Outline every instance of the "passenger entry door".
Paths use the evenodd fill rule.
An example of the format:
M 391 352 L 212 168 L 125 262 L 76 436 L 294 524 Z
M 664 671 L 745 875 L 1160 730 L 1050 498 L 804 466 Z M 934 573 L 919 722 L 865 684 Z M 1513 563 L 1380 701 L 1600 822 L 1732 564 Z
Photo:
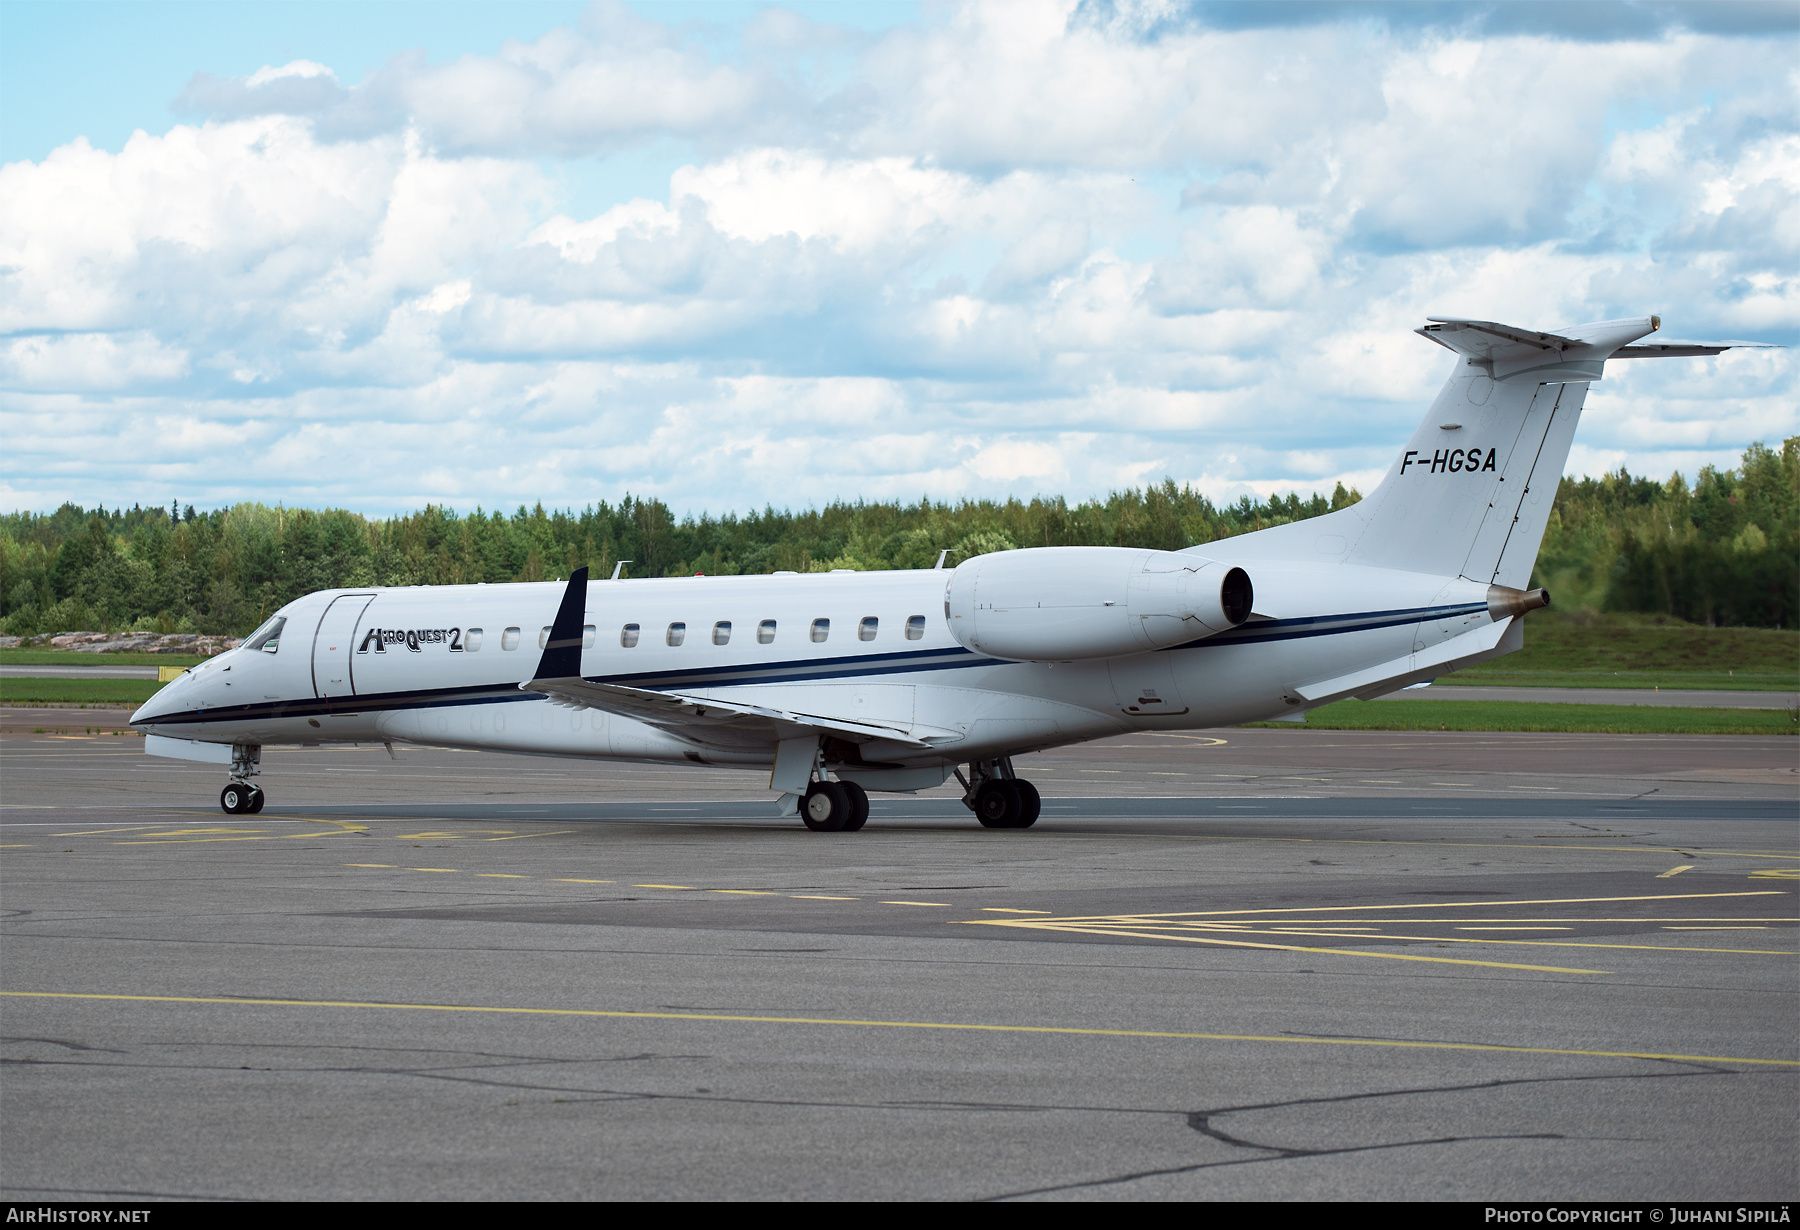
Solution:
M 376 596 L 371 593 L 340 594 L 327 609 L 316 628 L 312 658 L 312 670 L 315 695 L 319 697 L 347 697 L 355 694 L 352 664 L 355 646 L 353 641 L 363 613 Z

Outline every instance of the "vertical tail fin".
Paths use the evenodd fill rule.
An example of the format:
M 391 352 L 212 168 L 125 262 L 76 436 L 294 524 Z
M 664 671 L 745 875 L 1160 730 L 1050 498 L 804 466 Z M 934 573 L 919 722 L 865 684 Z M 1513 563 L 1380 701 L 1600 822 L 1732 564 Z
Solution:
M 1436 320 L 1418 332 L 1458 353 L 1459 362 L 1403 452 L 1371 495 L 1352 510 L 1361 526 L 1343 554 L 1346 562 L 1465 578 L 1480 583 L 1522 588 L 1529 578 L 1590 382 L 1601 377 L 1605 360 L 1619 348 L 1655 330 L 1661 322 L 1649 318 L 1595 323 L 1549 335 L 1483 321 Z
M 1502 382 L 1460 365 L 1384 480 L 1357 509 L 1364 527 L 1348 553 L 1348 562 L 1522 587 L 1528 578 L 1588 389 L 1587 383 L 1543 384 L 1527 379 Z
M 1731 348 L 1765 346 L 1755 342 L 1670 342 L 1631 344 L 1660 328 L 1660 319 L 1652 316 L 1582 325 L 1556 333 L 1541 333 L 1487 321 L 1437 318 L 1417 332 L 1457 353 L 1458 363 L 1399 458 L 1371 494 L 1353 507 L 1193 549 L 1219 561 L 1279 560 L 1355 564 L 1431 574 L 1520 589 L 1528 583 L 1590 383 L 1601 378 L 1607 359 L 1714 355 Z

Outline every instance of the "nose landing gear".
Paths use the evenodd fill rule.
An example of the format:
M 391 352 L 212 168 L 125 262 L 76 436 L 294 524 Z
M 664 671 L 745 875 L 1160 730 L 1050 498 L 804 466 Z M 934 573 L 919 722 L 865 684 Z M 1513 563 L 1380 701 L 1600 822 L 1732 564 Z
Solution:
M 261 745 L 247 744 L 235 744 L 232 748 L 230 780 L 219 796 L 221 808 L 227 814 L 256 814 L 262 810 L 265 802 L 265 792 L 247 779 L 259 775 Z
M 265 793 L 261 788 L 247 783 L 231 782 L 221 791 L 220 802 L 222 810 L 229 814 L 254 814 L 262 811 L 265 800 Z

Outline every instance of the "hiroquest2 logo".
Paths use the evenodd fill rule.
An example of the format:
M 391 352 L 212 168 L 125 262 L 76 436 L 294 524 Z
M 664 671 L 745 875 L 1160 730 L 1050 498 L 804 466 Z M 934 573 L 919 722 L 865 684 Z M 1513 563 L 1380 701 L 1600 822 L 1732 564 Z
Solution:
M 450 652 L 462 652 L 461 628 L 439 629 L 388 629 L 370 628 L 358 648 L 356 653 L 363 654 L 369 652 L 372 645 L 376 653 L 385 653 L 389 645 L 398 646 L 402 644 L 412 653 L 421 653 L 423 645 L 447 643 Z

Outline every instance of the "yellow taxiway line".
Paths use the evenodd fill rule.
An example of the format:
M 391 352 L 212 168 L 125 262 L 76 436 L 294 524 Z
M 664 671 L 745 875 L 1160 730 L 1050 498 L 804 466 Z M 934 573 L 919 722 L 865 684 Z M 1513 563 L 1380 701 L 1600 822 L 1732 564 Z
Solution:
M 1264 1043 L 1273 1044 L 1377 1048 L 1735 1064 L 1800 1068 L 1800 1060 L 1670 1053 L 1520 1046 L 1501 1044 L 1286 1035 L 1278 1036 L 1158 1030 L 815 1017 L 389 1002 L 215 997 L 3 990 L 0 997 L 136 1003 L 191 1004 L 516 1015 L 572 1018 L 659 1020 L 1062 1036 Z

